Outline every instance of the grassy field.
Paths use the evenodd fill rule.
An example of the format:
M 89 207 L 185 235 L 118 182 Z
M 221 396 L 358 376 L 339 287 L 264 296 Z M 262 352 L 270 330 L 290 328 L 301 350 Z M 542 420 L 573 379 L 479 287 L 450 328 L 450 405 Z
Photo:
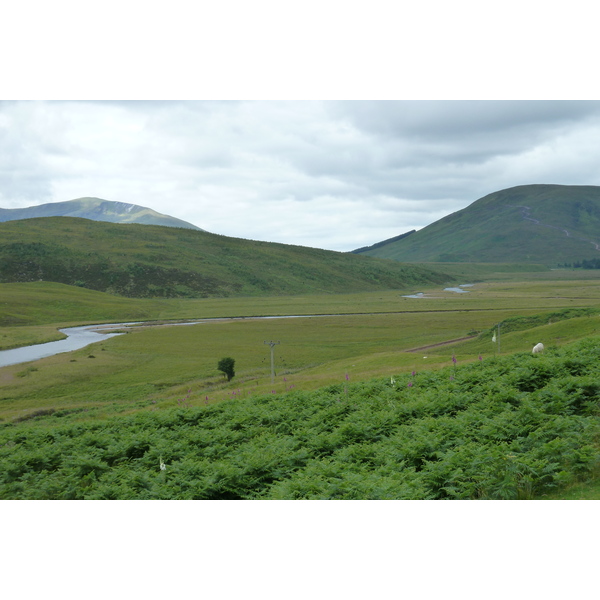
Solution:
M 593 308 L 600 305 L 600 285 L 589 281 L 514 281 L 477 284 L 464 294 L 445 291 L 439 287 L 426 290 L 424 298 L 406 298 L 401 291 L 334 295 L 253 298 L 141 300 L 121 298 L 53 283 L 9 284 L 0 285 L 6 313 L 10 313 L 33 325 L 2 327 L 0 342 L 4 349 L 56 336 L 57 323 L 62 326 L 98 322 L 180 320 L 225 317 L 247 317 L 239 320 L 206 322 L 190 326 L 139 327 L 127 334 L 72 353 L 47 358 L 32 365 L 16 365 L 0 370 L 0 418 L 11 420 L 44 409 L 85 408 L 100 412 L 117 406 L 132 411 L 136 402 L 145 401 L 173 405 L 194 390 L 187 403 L 217 402 L 231 395 L 296 389 L 312 389 L 341 380 L 347 375 L 355 380 L 402 371 L 438 368 L 447 364 L 453 354 L 462 362 L 495 355 L 499 345 L 475 336 L 508 318 L 576 308 Z M 598 320 L 592 317 L 548 324 L 534 330 L 501 335 L 500 348 L 502 354 L 530 349 L 538 340 L 556 346 L 597 332 Z M 219 358 L 231 355 L 236 361 L 236 377 L 228 384 L 216 368 Z M 272 340 L 282 342 L 275 347 L 276 380 L 271 383 L 269 347 L 263 342 Z M 249 317 L 268 315 L 322 315 L 293 319 L 254 320 Z M 474 339 L 412 352 L 411 350 L 469 337 Z
M 17 317 L 20 324 L 0 328 L 2 349 L 51 339 L 58 326 L 139 320 L 153 324 L 78 351 L 0 369 L 0 418 L 6 426 L 34 429 L 60 413 L 72 423 L 181 409 L 200 409 L 221 403 L 273 394 L 281 398 L 334 385 L 348 386 L 377 377 L 396 377 L 403 374 L 431 372 L 452 367 L 453 356 L 458 366 L 481 362 L 487 364 L 501 355 L 525 352 L 541 340 L 549 350 L 600 333 L 600 317 L 592 312 L 600 306 L 600 286 L 597 279 L 577 280 L 564 279 L 480 282 L 461 295 L 438 287 L 410 290 L 424 292 L 423 298 L 405 298 L 406 291 L 257 298 L 188 299 L 127 299 L 58 284 L 1 284 L 0 320 Z M 498 323 L 532 315 L 542 315 L 536 327 L 504 333 L 501 326 L 500 347 L 491 341 L 491 331 Z M 227 355 L 236 359 L 236 377 L 229 383 L 217 369 L 217 361 Z M 280 341 L 275 348 L 275 379 L 271 380 L 269 347 L 264 341 Z M 229 317 L 238 318 L 174 326 L 175 321 Z M 572 309 L 592 310 L 589 316 L 563 319 Z M 302 318 L 251 319 L 263 315 L 306 315 Z M 573 494 L 592 494 L 596 492 L 580 491 Z
M 485 281 L 479 281 L 466 295 L 443 291 L 444 285 L 431 285 L 395 290 L 349 293 L 338 293 L 191 299 L 141 299 L 127 298 L 52 282 L 11 283 L 0 284 L 0 325 L 4 330 L 10 326 L 70 325 L 119 321 L 277 315 L 344 314 L 442 310 L 487 310 L 506 309 L 516 311 L 533 308 L 548 309 L 575 306 L 593 306 L 600 302 L 600 271 L 579 271 L 571 270 L 498 273 L 492 269 L 487 271 Z M 418 299 L 404 297 L 417 292 L 427 292 L 426 297 Z M 465 274 L 462 283 L 473 283 L 477 277 L 472 280 Z

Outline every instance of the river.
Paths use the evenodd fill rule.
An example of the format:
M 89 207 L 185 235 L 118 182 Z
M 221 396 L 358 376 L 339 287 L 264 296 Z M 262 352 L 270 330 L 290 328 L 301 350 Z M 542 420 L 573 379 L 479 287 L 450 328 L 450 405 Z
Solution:
M 33 361 L 62 353 L 70 352 L 124 333 L 122 332 L 103 333 L 103 330 L 110 330 L 127 328 L 136 325 L 141 327 L 150 326 L 163 326 L 192 325 L 211 322 L 245 320 L 305 318 L 340 316 L 349 316 L 326 314 L 316 315 L 285 315 L 250 317 L 229 317 L 200 319 L 188 322 L 168 323 L 159 324 L 151 322 L 137 322 L 93 325 L 65 328 L 58 330 L 68 336 L 62 340 L 41 344 L 0 351 L 0 368 Z M 448 290 L 465 292 L 459 288 L 446 288 Z M 421 293 L 406 297 L 426 297 Z M 459 287 L 468 287 L 474 284 L 465 284 Z
M 111 333 L 99 333 L 99 328 L 113 328 L 133 325 L 133 323 L 122 323 L 120 324 L 83 326 L 59 329 L 59 331 L 68 336 L 66 339 L 35 345 L 0 351 L 0 367 L 13 365 L 37 360 L 57 354 L 77 350 L 91 344 L 105 340 L 118 335 L 122 335 L 122 333 L 115 332 Z
M 68 338 L 57 341 L 0 351 L 0 368 L 33 361 L 62 353 L 70 352 L 124 333 L 120 332 L 105 333 L 101 331 L 106 330 L 127 328 L 135 325 L 142 326 L 177 326 L 219 321 L 247 320 L 260 319 L 278 319 L 323 316 L 332 316 L 330 315 L 286 315 L 284 316 L 241 317 L 209 318 L 188 322 L 156 324 L 151 322 L 147 324 L 139 322 L 91 325 L 58 329 Z

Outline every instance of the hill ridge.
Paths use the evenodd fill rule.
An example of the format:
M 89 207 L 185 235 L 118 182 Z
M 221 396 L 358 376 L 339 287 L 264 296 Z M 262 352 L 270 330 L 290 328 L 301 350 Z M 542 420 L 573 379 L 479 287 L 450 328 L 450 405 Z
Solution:
M 124 225 L 67 217 L 48 217 L 0 223 L 0 283 L 52 281 L 130 297 L 196 297 L 265 296 L 316 293 L 334 293 L 402 289 L 455 282 L 454 277 L 429 268 L 341 252 L 236 238 L 196 230 L 135 224 Z
M 509 188 L 488 194 L 462 209 L 450 214 L 412 234 L 384 244 L 380 243 L 361 251 L 362 254 L 408 262 L 443 262 L 534 263 L 556 266 L 574 263 L 583 259 L 598 259 L 600 248 L 600 186 L 572 186 L 553 184 L 531 184 Z
M 0 222 L 37 218 L 56 217 L 75 217 L 98 221 L 117 223 L 133 223 L 148 224 L 193 229 L 203 231 L 201 228 L 180 219 L 163 214 L 144 206 L 118 201 L 110 201 L 95 197 L 83 197 L 72 200 L 48 203 L 24 208 L 10 209 L 0 208 Z

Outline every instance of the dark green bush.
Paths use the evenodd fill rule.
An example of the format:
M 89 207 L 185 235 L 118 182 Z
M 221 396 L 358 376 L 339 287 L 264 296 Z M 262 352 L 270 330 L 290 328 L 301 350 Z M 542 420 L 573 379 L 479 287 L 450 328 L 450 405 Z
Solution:
M 235 375 L 235 371 L 234 369 L 235 365 L 235 361 L 232 357 L 227 357 L 221 359 L 218 363 L 218 367 L 217 367 L 219 371 L 223 372 L 229 382 Z

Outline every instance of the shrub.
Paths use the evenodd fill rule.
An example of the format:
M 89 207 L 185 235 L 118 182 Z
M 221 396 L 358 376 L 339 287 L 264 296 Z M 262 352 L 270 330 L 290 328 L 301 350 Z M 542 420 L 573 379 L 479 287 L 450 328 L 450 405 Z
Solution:
M 224 373 L 229 382 L 235 375 L 234 367 L 235 363 L 234 359 L 230 357 L 226 357 L 221 359 L 218 364 L 218 370 Z

